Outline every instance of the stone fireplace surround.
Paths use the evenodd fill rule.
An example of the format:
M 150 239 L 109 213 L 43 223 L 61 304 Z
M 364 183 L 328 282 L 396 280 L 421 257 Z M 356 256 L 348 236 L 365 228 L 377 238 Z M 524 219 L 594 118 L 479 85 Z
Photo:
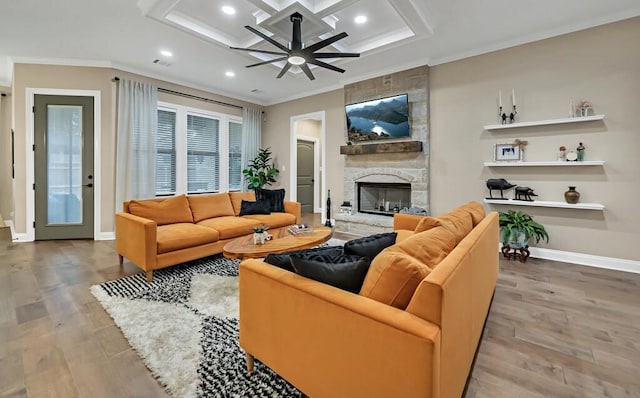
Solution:
M 345 86 L 345 104 L 354 103 L 408 92 L 410 111 L 411 140 L 422 142 L 422 152 L 386 153 L 355 155 L 345 155 L 344 186 L 344 201 L 350 201 L 355 211 L 357 198 L 357 182 L 402 183 L 411 184 L 411 206 L 424 208 L 429 213 L 429 170 L 428 97 L 428 65 L 356 83 Z M 335 213 L 335 230 L 362 236 L 393 231 L 393 217 L 355 212 L 350 215 Z M 341 202 L 336 201 L 336 209 Z

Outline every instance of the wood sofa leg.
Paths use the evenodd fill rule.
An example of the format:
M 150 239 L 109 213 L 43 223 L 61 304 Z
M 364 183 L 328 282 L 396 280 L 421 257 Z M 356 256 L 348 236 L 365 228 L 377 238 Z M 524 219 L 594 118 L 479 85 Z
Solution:
M 119 254 L 118 256 L 119 264 L 120 268 L 124 267 L 123 266 L 124 257 L 123 256 Z
M 146 278 L 148 283 L 151 283 L 153 278 L 153 272 L 152 270 L 150 271 L 146 271 Z
M 246 359 L 247 367 L 247 371 L 250 373 L 254 371 L 254 358 L 252 354 L 246 353 Z

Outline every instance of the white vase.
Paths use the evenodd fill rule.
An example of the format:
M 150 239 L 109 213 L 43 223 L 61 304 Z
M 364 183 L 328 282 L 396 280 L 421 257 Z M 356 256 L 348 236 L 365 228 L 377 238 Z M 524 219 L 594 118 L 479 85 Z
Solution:
M 584 117 L 588 116 L 589 108 L 581 108 L 581 116 Z
M 259 232 L 261 233 L 256 232 L 253 236 L 253 241 L 255 245 L 262 245 L 265 243 L 266 237 L 266 233 L 264 232 Z

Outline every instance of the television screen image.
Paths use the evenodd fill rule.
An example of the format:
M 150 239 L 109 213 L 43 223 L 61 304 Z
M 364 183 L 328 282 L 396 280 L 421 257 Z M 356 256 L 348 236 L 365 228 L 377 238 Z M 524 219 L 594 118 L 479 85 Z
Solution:
M 410 137 L 408 98 L 407 94 L 403 94 L 396 96 L 353 104 L 346 105 L 347 131 L 347 140 L 351 142 L 357 142 Z

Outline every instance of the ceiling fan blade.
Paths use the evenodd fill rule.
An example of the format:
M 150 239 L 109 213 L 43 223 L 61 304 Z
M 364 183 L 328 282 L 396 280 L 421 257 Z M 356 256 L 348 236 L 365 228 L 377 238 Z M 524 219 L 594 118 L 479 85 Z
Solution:
M 361 55 L 358 53 L 345 53 L 334 52 L 330 53 L 315 53 L 311 56 L 317 59 L 332 58 L 339 58 L 354 57 L 358 57 Z
M 289 52 L 289 49 L 285 46 L 254 28 L 246 24 L 245 28 L 264 39 L 265 40 L 270 43 L 279 48 L 283 51 L 287 53 Z
M 338 72 L 343 73 L 346 71 L 333 65 L 317 60 L 310 60 L 307 62 L 327 69 L 329 69 Z
M 307 63 L 303 63 L 305 64 L 299 65 L 300 67 L 310 80 L 315 80 L 315 78 L 310 69 Z
M 279 55 L 284 56 L 289 54 L 287 53 L 273 51 L 263 50 L 247 48 L 231 47 L 230 48 L 230 49 L 251 52 L 261 53 L 266 54 Z
M 282 68 L 280 72 L 277 76 L 278 79 L 284 76 L 286 73 L 290 68 L 292 64 L 291 65 L 288 61 L 283 68 Z
M 331 44 L 348 36 L 348 34 L 344 32 L 341 33 L 333 36 L 329 38 L 323 40 L 305 48 L 306 51 L 314 52 Z
M 286 56 L 285 57 L 277 58 L 270 60 L 265 61 L 249 65 L 246 66 L 246 68 L 249 68 L 262 65 L 268 64 L 285 60 L 289 57 Z

